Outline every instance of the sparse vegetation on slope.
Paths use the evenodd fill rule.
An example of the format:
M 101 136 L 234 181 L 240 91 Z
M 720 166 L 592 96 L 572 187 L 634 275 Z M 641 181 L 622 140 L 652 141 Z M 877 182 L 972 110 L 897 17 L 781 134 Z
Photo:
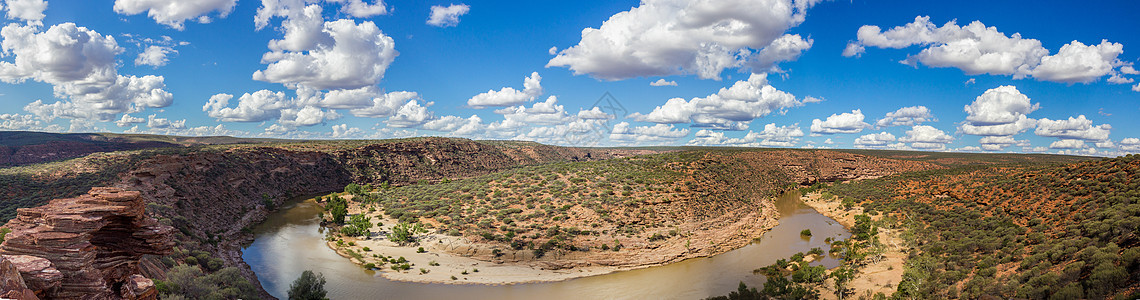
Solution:
M 514 169 L 466 179 L 417 184 L 353 195 L 348 202 L 353 211 L 396 220 L 402 224 L 422 224 L 437 234 L 463 237 L 478 244 L 477 249 L 461 248 L 464 253 L 484 260 L 525 262 L 541 260 L 548 263 L 544 268 L 565 268 L 602 263 L 613 266 L 634 266 L 664 263 L 725 252 L 743 245 L 772 226 L 776 215 L 769 198 L 800 183 L 845 178 L 876 177 L 901 171 L 934 168 L 931 164 L 905 162 L 825 151 L 771 150 L 744 150 L 722 149 L 710 151 L 684 151 L 587 162 L 560 162 Z M 335 222 L 342 198 L 326 198 L 327 208 Z M 404 235 L 388 234 L 389 239 Z
M 976 298 L 986 295 L 1035 299 L 1110 298 L 1136 292 L 1140 270 L 1140 240 L 1136 229 L 1140 227 L 1140 156 L 1130 156 L 1062 165 L 1013 165 L 990 167 L 967 167 L 943 171 L 909 173 L 881 179 L 833 185 L 828 191 L 860 204 L 871 212 L 882 212 L 888 216 L 882 221 L 906 226 L 904 236 L 913 248 L 906 263 L 906 271 L 895 298 Z

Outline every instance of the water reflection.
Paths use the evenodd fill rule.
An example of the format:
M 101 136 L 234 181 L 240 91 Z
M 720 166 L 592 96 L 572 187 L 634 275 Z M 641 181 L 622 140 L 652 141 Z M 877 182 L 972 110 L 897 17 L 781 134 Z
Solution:
M 328 281 L 326 288 L 331 299 L 632 299 L 694 299 L 726 294 L 736 289 L 739 281 L 759 288 L 765 280 L 762 275 L 753 274 L 752 270 L 815 247 L 827 249 L 823 239 L 830 237 L 846 238 L 850 235 L 842 226 L 802 204 L 796 191 L 779 196 L 775 204 L 782 215 L 780 224 L 764 235 L 761 241 L 714 257 L 692 259 L 669 265 L 550 283 L 523 284 L 499 286 L 433 284 L 398 282 L 385 279 L 350 262 L 324 245 L 319 216 L 320 209 L 312 199 L 297 202 L 285 207 L 255 229 L 256 240 L 243 251 L 243 257 L 257 275 L 261 283 L 270 294 L 280 298 L 286 298 L 288 286 L 303 270 L 322 272 Z M 837 266 L 839 261 L 829 255 L 813 265 Z M 804 229 L 812 230 L 812 237 L 801 238 L 800 232 Z

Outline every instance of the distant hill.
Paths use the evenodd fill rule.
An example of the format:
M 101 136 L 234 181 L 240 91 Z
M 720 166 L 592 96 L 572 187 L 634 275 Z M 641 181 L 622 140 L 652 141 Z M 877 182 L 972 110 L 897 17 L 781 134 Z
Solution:
M 91 153 L 171 147 L 181 147 L 197 145 L 208 145 L 277 142 L 285 140 L 241 138 L 223 136 L 201 137 L 191 137 L 133 134 L 91 133 L 58 133 L 15 131 L 0 131 L 0 167 L 16 166 L 55 161 L 85 156 Z

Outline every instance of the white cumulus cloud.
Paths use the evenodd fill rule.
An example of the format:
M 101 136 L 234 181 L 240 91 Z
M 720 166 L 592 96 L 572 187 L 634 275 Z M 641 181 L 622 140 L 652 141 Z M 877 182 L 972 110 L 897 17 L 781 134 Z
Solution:
M 7 11 L 6 17 L 9 19 L 18 19 L 26 21 L 30 24 L 40 24 L 42 20 L 45 16 L 44 12 L 48 6 L 48 2 L 43 0 L 5 0 Z M 0 4 L 0 9 L 4 9 L 4 6 Z
M 609 137 L 611 141 L 620 142 L 630 144 L 644 144 L 648 143 L 657 144 L 673 142 L 688 135 L 690 129 L 676 129 L 674 125 L 658 124 L 651 126 L 633 126 L 626 122 L 622 122 L 615 125 Z
M 857 148 L 872 147 L 881 147 L 886 146 L 891 143 L 896 141 L 896 138 L 893 134 L 885 132 L 876 133 L 868 134 L 861 136 L 855 139 L 854 144 Z
M 914 106 L 910 107 L 903 107 L 893 112 L 889 112 L 881 119 L 877 121 L 875 125 L 878 127 L 901 126 L 911 126 L 925 122 L 937 121 L 927 107 L 923 106 Z
M 677 82 L 675 81 L 668 81 L 662 78 L 663 79 L 659 79 L 656 81 L 650 82 L 651 87 L 652 86 L 677 86 Z
M 213 12 L 218 12 L 218 17 L 225 18 L 235 7 L 237 0 L 116 0 L 113 7 L 114 11 L 119 14 L 134 15 L 144 12 L 158 23 L 182 31 L 185 27 L 184 22 L 188 20 L 194 20 L 200 23 L 208 23 L 212 21 L 208 15 Z
M 751 74 L 749 79 L 736 82 L 732 87 L 722 88 L 716 93 L 705 97 L 694 98 L 688 101 L 680 98 L 674 98 L 667 101 L 664 105 L 655 107 L 649 114 L 634 113 L 629 116 L 635 120 L 648 122 L 668 124 L 673 123 L 693 123 L 693 126 L 735 130 L 742 130 L 746 128 L 748 123 L 755 119 L 789 108 L 804 105 L 794 95 L 777 89 L 768 84 L 767 74 Z
M 973 102 L 963 108 L 968 114 L 966 122 L 959 126 L 959 131 L 965 134 L 984 136 L 1012 136 L 1034 127 L 1037 121 L 1026 116 L 1026 115 L 1040 108 L 1039 104 L 1031 102 L 1028 96 L 1024 95 L 1013 86 L 1001 86 L 986 91 Z
M 712 146 L 762 147 L 793 147 L 797 145 L 799 138 L 804 136 L 803 131 L 796 125 L 777 126 L 773 122 L 765 125 L 763 130 L 759 132 L 750 131 L 741 138 L 733 138 L 729 137 L 723 132 L 704 129 L 697 132 L 694 138 L 687 143 L 689 145 Z
M 382 1 L 376 0 L 371 3 L 361 0 L 261 0 L 261 5 L 258 9 L 254 18 L 255 28 L 259 30 L 267 26 L 272 18 L 277 17 L 282 17 L 291 18 L 301 14 L 304 9 L 311 4 L 318 4 L 322 2 L 337 3 L 341 5 L 340 12 L 356 18 L 365 18 L 389 13 L 389 11 Z
M 142 123 L 146 122 L 146 119 L 131 116 L 128 114 L 123 114 L 119 121 L 115 122 L 117 126 L 122 127 L 126 127 L 132 125 L 130 124 L 135 124 Z
M 0 56 L 14 57 L 12 62 L 0 61 L 0 81 L 11 83 L 21 83 L 29 79 L 52 85 L 56 96 L 67 100 L 48 104 L 38 100 L 25 106 L 25 110 L 32 113 L 49 122 L 58 117 L 104 121 L 113 121 L 120 113 L 141 111 L 146 108 L 157 108 L 169 106 L 173 100 L 173 95 L 165 90 L 164 77 L 149 75 L 141 77 L 118 75 L 117 55 L 123 52 L 113 37 L 102 35 L 92 30 L 69 23 L 54 25 L 41 33 L 41 26 L 31 25 L 23 26 L 12 23 L 0 30 Z
M 268 64 L 265 70 L 255 71 L 252 79 L 283 84 L 290 87 L 301 85 L 323 90 L 334 89 L 354 89 L 376 84 L 383 78 L 385 71 L 398 54 L 393 39 L 383 34 L 375 24 L 369 21 L 358 24 L 351 20 L 344 19 L 323 23 L 321 31 L 322 37 L 306 51 L 281 49 L 266 53 L 261 61 Z M 286 39 L 291 38 L 287 32 Z
M 177 50 L 172 49 L 171 47 L 151 45 L 146 48 L 141 54 L 140 52 L 134 62 L 135 65 L 148 65 L 157 68 L 166 65 L 169 61 L 167 55 L 171 53 L 177 53 Z
M 1084 141 L 1080 140 L 1070 139 L 1065 139 L 1057 141 L 1050 144 L 1049 148 L 1054 149 L 1082 149 L 1087 147 Z
M 467 104 L 474 108 L 483 108 L 495 106 L 511 106 L 521 104 L 530 101 L 543 94 L 543 89 L 541 85 L 541 77 L 537 72 L 533 72 L 530 76 L 524 79 L 524 89 L 520 91 L 510 87 L 505 87 L 497 91 L 491 90 L 477 95 L 467 100 Z
M 459 17 L 468 13 L 470 9 L 470 6 L 463 4 L 453 4 L 447 7 L 436 5 L 432 6 L 429 18 L 427 19 L 426 23 L 433 26 L 442 27 L 453 27 L 458 25 L 459 21 Z
M 158 118 L 153 114 L 148 116 L 147 127 L 154 129 L 184 129 L 187 127 L 185 125 L 186 121 L 185 119 L 181 120 L 173 121 L 166 118 Z
M 1039 136 L 1050 137 L 1054 137 L 1066 139 L 1077 139 L 1095 141 L 1102 141 L 1108 139 L 1111 128 L 1111 126 L 1107 124 L 1093 126 L 1092 121 L 1087 119 L 1084 115 L 1080 115 L 1076 118 L 1070 117 L 1066 120 L 1052 120 L 1045 118 L 1038 120 L 1035 134 Z
M 408 128 L 420 126 L 434 119 L 434 115 L 429 111 L 428 112 L 427 107 L 433 105 L 433 102 L 428 102 L 424 105 L 420 105 L 416 99 L 408 102 L 395 111 L 397 112 L 385 122 L 389 127 L 404 128 Z
M 584 28 L 578 45 L 563 49 L 546 65 L 568 67 L 576 74 L 588 74 L 596 78 L 615 80 L 638 77 L 695 74 L 701 78 L 719 79 L 722 71 L 728 68 L 750 68 L 755 72 L 766 72 L 778 62 L 796 59 L 802 52 L 811 46 L 811 40 L 806 40 L 797 35 L 786 35 L 785 31 L 803 22 L 808 8 L 820 1 L 771 0 L 767 1 L 732 0 L 688 1 L 678 0 L 645 0 L 639 6 L 612 16 L 598 28 Z
M 910 146 L 917 149 L 945 149 L 945 145 L 953 141 L 953 137 L 934 127 L 926 125 L 916 125 L 910 130 L 906 131 L 906 135 L 898 139 L 899 142 L 907 143 L 911 143 Z
M 1039 40 L 1024 38 L 1018 33 L 1007 35 L 994 27 L 987 27 L 978 20 L 964 26 L 958 26 L 955 21 L 948 22 L 940 27 L 931 22 L 929 17 L 919 16 L 911 23 L 884 31 L 877 25 L 864 25 L 857 31 L 857 41 L 850 43 L 844 51 L 844 56 L 857 56 L 863 53 L 867 46 L 883 48 L 904 48 L 917 45 L 926 48 L 902 61 L 912 65 L 919 63 L 933 67 L 956 67 L 971 75 L 976 74 L 1009 75 L 1018 80 L 1031 76 L 1038 80 L 1068 83 L 1080 82 L 1089 83 L 1114 72 L 1112 68 L 1123 64 L 1117 58 L 1123 51 L 1123 45 L 1102 40 L 1098 45 L 1086 45 L 1078 41 L 1073 41 L 1065 45 L 1052 56 Z
M 826 134 L 849 133 L 857 133 L 872 126 L 864 121 L 865 117 L 860 110 L 854 110 L 849 113 L 833 114 L 824 120 L 817 119 L 813 119 L 810 129 L 813 134 Z
M 564 105 L 557 105 L 557 98 L 551 95 L 546 101 L 534 103 L 530 108 L 522 106 L 510 107 L 494 111 L 503 115 L 506 121 L 527 124 L 534 124 L 551 125 L 567 123 L 574 118 L 564 110 Z
M 1128 151 L 1140 151 L 1140 139 L 1136 138 L 1125 138 L 1120 141 L 1119 146 L 1121 150 Z

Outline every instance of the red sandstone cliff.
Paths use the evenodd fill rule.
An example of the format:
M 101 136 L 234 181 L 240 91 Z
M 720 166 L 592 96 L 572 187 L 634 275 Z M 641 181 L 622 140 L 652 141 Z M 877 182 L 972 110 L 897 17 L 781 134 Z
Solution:
M 145 203 L 139 192 L 110 188 L 94 188 L 86 194 L 76 198 L 58 199 L 40 207 L 20 209 L 17 217 L 3 226 L 11 230 L 0 247 L 0 270 L 6 275 L 12 275 L 7 264 L 12 264 L 19 272 L 21 279 L 6 277 L 1 295 L 9 295 L 24 299 L 29 298 L 28 290 L 43 299 L 154 299 L 157 295 L 152 281 L 141 276 L 138 264 L 142 255 L 168 255 L 174 244 L 171 227 L 161 224 L 145 215 Z M 23 280 L 23 289 L 18 285 Z

